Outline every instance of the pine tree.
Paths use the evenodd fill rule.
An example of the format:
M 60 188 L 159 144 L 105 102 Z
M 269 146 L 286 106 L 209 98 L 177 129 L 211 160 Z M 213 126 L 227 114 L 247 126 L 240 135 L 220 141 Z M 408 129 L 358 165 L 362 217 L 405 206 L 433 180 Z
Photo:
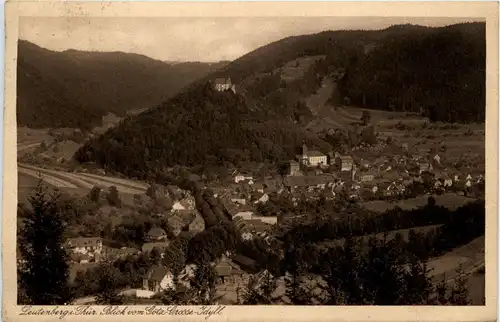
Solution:
M 451 295 L 449 300 L 450 304 L 455 305 L 466 305 L 470 304 L 469 295 L 468 285 L 468 280 L 463 269 L 463 265 L 460 265 L 456 273 L 457 273 L 454 285 L 451 291 Z
M 266 305 L 275 304 L 277 300 L 273 295 L 277 287 L 277 282 L 275 278 L 268 271 L 264 271 L 261 276 L 254 276 L 250 278 L 247 284 L 241 290 L 241 294 L 239 291 L 238 294 L 239 298 L 238 303 L 244 305 Z
M 443 280 L 436 285 L 437 300 L 437 304 L 441 305 L 445 305 L 449 304 L 448 298 L 447 295 L 447 290 L 446 281 L 444 277 Z
M 32 210 L 26 213 L 24 220 L 24 226 L 20 232 L 19 241 L 19 247 L 22 259 L 26 261 L 23 269 L 18 272 L 20 285 L 24 299 L 19 299 L 23 304 L 44 305 L 59 305 L 67 303 L 71 299 L 68 281 L 68 268 L 67 255 L 63 247 L 63 241 L 64 225 L 61 214 L 56 204 L 59 194 L 50 194 L 40 178 L 33 196 L 29 197 Z

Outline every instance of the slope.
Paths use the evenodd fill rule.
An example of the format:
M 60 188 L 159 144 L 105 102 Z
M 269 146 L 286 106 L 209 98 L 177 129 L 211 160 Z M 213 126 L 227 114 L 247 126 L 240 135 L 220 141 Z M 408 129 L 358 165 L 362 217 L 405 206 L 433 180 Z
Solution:
M 371 71 L 357 71 L 355 67 L 377 54 L 381 48 L 389 48 L 391 53 L 397 53 L 403 44 L 409 45 L 399 39 L 415 40 L 426 39 L 426 43 L 415 41 L 413 47 L 416 54 L 424 51 L 434 35 L 447 34 L 450 29 L 456 44 L 466 58 L 471 49 L 464 40 L 469 38 L 482 39 L 481 31 L 484 25 L 473 24 L 436 28 L 431 28 L 409 25 L 397 26 L 379 31 L 329 31 L 317 34 L 287 38 L 260 48 L 190 85 L 180 94 L 135 118 L 129 118 L 116 128 L 89 142 L 75 154 L 75 158 L 80 162 L 94 162 L 107 169 L 142 178 L 152 178 L 174 165 L 195 166 L 237 164 L 244 161 L 273 162 L 293 157 L 304 139 L 311 148 L 326 152 L 331 150 L 330 145 L 316 136 L 315 132 L 303 129 L 315 117 L 311 112 L 310 107 L 327 108 L 321 88 L 334 88 L 324 81 L 329 78 L 338 81 L 337 75 L 343 75 L 339 84 L 340 96 L 349 91 L 347 84 L 358 72 L 364 75 Z M 230 77 L 236 84 L 237 94 L 230 92 L 215 92 L 209 82 L 217 77 Z M 433 77 L 427 69 L 420 69 L 417 55 L 400 66 L 422 79 Z M 464 77 L 478 77 L 471 70 L 460 65 L 464 72 Z M 446 70 L 447 66 L 439 59 L 434 67 L 438 71 Z M 445 82 L 440 84 L 431 84 L 439 88 L 444 88 L 454 84 Z M 396 73 L 393 69 L 388 69 L 389 79 Z M 478 64 L 478 56 L 467 58 Z M 310 102 L 316 93 L 322 98 Z M 444 46 L 445 54 L 453 49 L 448 46 Z M 367 87 L 367 93 L 373 92 L 375 88 Z M 401 105 L 395 104 L 394 110 L 402 109 Z M 443 97 L 443 104 L 452 98 Z M 466 95 L 477 95 L 471 92 L 462 92 Z M 307 68 L 300 68 L 301 64 L 307 64 Z M 371 65 L 374 72 L 378 65 Z M 298 69 L 291 73 L 291 67 Z M 450 78 L 453 83 L 457 78 Z
M 218 92 L 208 83 L 185 92 L 162 104 L 122 123 L 110 131 L 86 143 L 75 155 L 75 159 L 80 162 L 95 162 L 106 169 L 120 172 L 129 176 L 152 179 L 158 174 L 175 165 L 192 166 L 203 166 L 235 164 L 248 160 L 273 162 L 294 156 L 295 149 L 307 136 L 294 123 L 287 120 L 263 119 L 262 114 L 249 109 L 243 97 L 230 91 Z
M 177 93 L 189 83 L 200 78 L 224 65 L 225 63 L 208 64 L 195 62 L 170 65 L 141 55 L 119 52 L 85 52 L 73 50 L 58 52 L 48 50 L 26 41 L 20 39 L 18 46 L 17 88 L 18 106 L 17 110 L 18 124 L 33 127 L 75 127 L 88 128 L 100 123 L 100 118 L 110 112 L 122 117 L 130 110 L 146 108 L 156 105 Z

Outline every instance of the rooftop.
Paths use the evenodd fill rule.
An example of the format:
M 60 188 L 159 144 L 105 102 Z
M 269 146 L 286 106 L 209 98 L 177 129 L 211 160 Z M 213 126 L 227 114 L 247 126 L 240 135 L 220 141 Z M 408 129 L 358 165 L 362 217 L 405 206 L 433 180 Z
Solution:
M 170 272 L 168 268 L 164 266 L 154 266 L 147 272 L 146 277 L 147 279 L 160 282 L 165 276 L 166 275 Z
M 161 237 L 166 235 L 166 231 L 161 228 L 155 227 L 150 229 L 147 235 L 151 237 Z
M 321 184 L 325 184 L 333 180 L 334 179 L 330 176 L 296 176 L 292 177 L 286 177 L 284 180 L 284 185 L 290 187 L 295 187 L 293 186 L 302 187 L 315 186 Z
M 162 242 L 156 242 L 152 243 L 147 243 L 143 244 L 142 248 L 142 252 L 149 252 L 156 248 L 163 250 L 167 248 L 168 247 L 168 243 Z
M 321 152 L 317 150 L 310 150 L 307 152 L 307 156 L 318 157 L 327 156 Z
M 102 238 L 98 237 L 79 237 L 75 238 L 72 238 L 67 240 L 67 245 L 70 247 L 94 247 L 101 243 L 102 243 Z

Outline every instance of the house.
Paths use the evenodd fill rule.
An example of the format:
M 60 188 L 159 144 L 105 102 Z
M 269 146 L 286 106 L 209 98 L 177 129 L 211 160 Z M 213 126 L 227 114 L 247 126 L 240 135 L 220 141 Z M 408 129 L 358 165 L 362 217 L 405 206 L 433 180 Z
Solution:
M 239 212 L 233 217 L 234 219 L 241 218 L 245 220 L 250 220 L 252 218 L 253 214 L 253 212 L 249 211 L 241 211 L 243 212 Z
M 175 202 L 172 207 L 172 212 L 175 212 L 181 210 L 187 210 L 185 209 L 191 210 L 195 209 L 195 201 L 193 197 L 189 196 L 190 197 L 187 197 Z
M 221 284 L 232 285 L 237 285 L 245 282 L 245 272 L 235 263 L 224 255 L 220 261 L 215 265 L 214 269 L 217 275 L 217 283 Z
M 446 187 L 451 187 L 453 185 L 453 181 L 450 179 L 448 178 L 444 180 L 443 186 Z
M 374 180 L 374 175 L 368 174 L 366 174 L 361 176 L 361 181 L 364 182 L 370 182 Z
M 151 252 L 154 248 L 159 249 L 157 250 L 161 253 L 163 253 L 168 246 L 169 244 L 166 242 L 153 242 L 149 243 L 144 243 L 141 249 L 143 253 Z
M 249 176 L 244 174 L 238 173 L 236 170 L 234 173 L 233 171 L 234 178 L 234 182 L 237 183 L 243 182 L 246 181 L 250 182 L 251 180 L 253 183 L 253 176 Z
M 433 168 L 431 164 L 427 163 L 420 163 L 419 166 L 419 170 L 420 174 L 424 172 L 429 172 L 433 170 Z
M 253 203 L 257 204 L 260 203 L 264 204 L 268 202 L 266 201 L 269 201 L 269 198 L 268 194 L 265 194 L 265 193 Z
M 146 236 L 146 241 L 150 242 L 154 242 L 163 241 L 167 240 L 167 236 L 166 232 L 162 228 L 156 227 L 150 229 Z
M 248 257 L 239 254 L 235 254 L 232 258 L 233 261 L 242 269 L 246 271 L 253 272 L 257 272 L 258 270 L 258 266 L 256 262 L 256 261 Z
M 340 167 L 342 172 L 347 171 L 352 171 L 354 166 L 354 161 L 352 157 L 350 156 L 339 156 L 341 157 L 337 159 L 338 161 L 336 162 L 340 163 Z
M 277 217 L 275 216 L 251 216 L 251 218 L 246 220 L 258 220 L 264 223 L 271 225 L 277 224 Z
M 218 91 L 222 91 L 231 90 L 235 93 L 236 93 L 236 88 L 234 84 L 233 85 L 230 77 L 226 78 L 228 79 L 220 78 L 215 79 L 214 84 L 214 89 Z
M 327 156 L 319 151 L 315 150 L 308 150 L 307 146 L 303 143 L 302 149 L 301 162 L 305 165 L 311 167 L 315 167 L 323 165 L 327 165 Z
M 66 247 L 72 254 L 79 255 L 85 255 L 89 256 L 88 261 L 92 259 L 97 262 L 100 261 L 103 254 L 103 243 L 102 238 L 98 237 L 79 237 L 77 238 L 71 238 L 66 241 Z
M 437 165 L 441 164 L 441 157 L 437 154 L 433 157 L 433 161 L 437 164 L 439 164 Z
M 288 175 L 293 176 L 299 175 L 300 173 L 300 167 L 299 163 L 293 160 L 289 161 L 289 168 Z
M 283 182 L 284 186 L 288 188 L 298 188 L 302 187 L 302 188 L 318 186 L 318 185 L 327 184 L 332 180 L 331 176 L 322 175 L 324 176 L 304 176 L 286 177 Z
M 362 159 L 360 162 L 360 164 L 361 168 L 368 169 L 370 168 L 370 162 L 368 160 Z
M 173 275 L 168 268 L 164 266 L 157 265 L 149 269 L 143 279 L 143 289 L 147 291 L 151 291 L 155 293 L 159 293 L 168 289 L 173 289 L 174 287 Z
M 246 203 L 246 199 L 242 198 L 233 198 L 232 197 L 231 202 L 238 204 L 245 205 Z
M 172 207 L 172 212 L 174 212 L 180 210 L 185 210 L 186 208 L 183 204 L 178 201 L 174 203 Z

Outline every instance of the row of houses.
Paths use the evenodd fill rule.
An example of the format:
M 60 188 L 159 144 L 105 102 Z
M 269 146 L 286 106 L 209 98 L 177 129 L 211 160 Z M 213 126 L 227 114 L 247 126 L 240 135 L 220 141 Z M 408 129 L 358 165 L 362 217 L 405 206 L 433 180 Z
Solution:
M 229 290 L 236 291 L 238 287 L 242 287 L 247 285 L 251 275 L 263 275 L 257 268 L 255 261 L 247 257 L 240 255 L 234 255 L 226 254 L 211 264 L 216 274 L 216 285 L 218 289 Z M 166 266 L 160 265 L 155 265 L 149 269 L 144 276 L 142 288 L 128 293 L 130 296 L 133 292 L 134 296 L 140 298 L 150 298 L 159 293 L 164 292 L 170 289 L 174 290 L 176 287 L 173 274 Z M 194 279 L 197 267 L 195 264 L 187 264 L 178 276 L 178 286 L 185 290 L 192 287 L 192 280 Z

